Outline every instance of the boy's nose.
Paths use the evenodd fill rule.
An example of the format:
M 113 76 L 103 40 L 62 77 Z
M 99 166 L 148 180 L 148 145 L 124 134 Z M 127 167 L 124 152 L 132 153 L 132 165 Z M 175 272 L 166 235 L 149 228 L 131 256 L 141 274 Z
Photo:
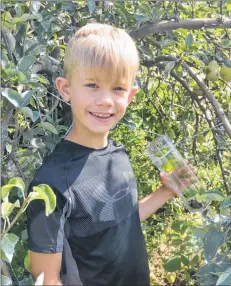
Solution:
M 96 103 L 99 107 L 101 105 L 108 106 L 112 106 L 114 104 L 112 96 L 108 93 L 106 93 L 99 95 L 96 99 Z

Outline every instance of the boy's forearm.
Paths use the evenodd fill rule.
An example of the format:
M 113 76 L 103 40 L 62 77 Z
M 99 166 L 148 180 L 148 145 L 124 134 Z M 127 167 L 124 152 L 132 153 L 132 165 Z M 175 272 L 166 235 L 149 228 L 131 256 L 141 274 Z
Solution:
M 157 189 L 157 190 L 139 201 L 139 210 L 140 220 L 143 221 L 148 218 L 148 217 L 154 213 L 164 204 L 175 195 L 171 192 L 167 190 L 162 186 Z
M 53 276 L 55 277 L 47 277 L 46 273 L 44 276 L 43 284 L 42 285 L 46 286 L 50 285 L 55 286 L 63 286 L 61 279 L 58 277 Z M 33 272 L 32 275 L 34 279 L 35 282 L 37 280 L 37 276 L 33 275 Z
M 54 286 L 63 286 L 63 285 L 60 279 L 44 279 L 43 284 L 45 286 L 51 285 Z

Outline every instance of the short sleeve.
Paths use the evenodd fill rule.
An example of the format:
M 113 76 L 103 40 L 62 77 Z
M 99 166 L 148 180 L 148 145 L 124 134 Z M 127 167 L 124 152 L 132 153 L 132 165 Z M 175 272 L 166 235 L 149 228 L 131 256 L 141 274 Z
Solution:
M 56 208 L 53 213 L 46 217 L 45 210 L 45 204 L 44 200 L 32 200 L 27 209 L 28 223 L 27 227 L 28 231 L 29 241 L 28 249 L 34 252 L 47 253 L 54 253 L 63 251 L 64 234 L 64 226 L 66 219 L 66 215 L 68 208 L 68 200 L 58 192 L 59 191 L 50 185 L 56 196 Z M 32 187 L 41 184 L 35 181 L 33 181 L 30 186 L 29 190 L 32 190 Z

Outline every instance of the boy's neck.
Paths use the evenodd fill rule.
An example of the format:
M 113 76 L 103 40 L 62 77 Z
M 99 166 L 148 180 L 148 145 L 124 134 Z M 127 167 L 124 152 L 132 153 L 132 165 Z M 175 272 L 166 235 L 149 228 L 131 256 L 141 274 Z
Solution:
M 81 133 L 76 130 L 75 126 L 73 126 L 70 132 L 65 138 L 65 139 L 81 145 L 87 147 L 97 149 L 101 149 L 107 146 L 108 142 L 108 136 L 109 132 L 108 132 L 105 134 L 98 134 L 94 136 L 94 135 L 88 133 L 82 134 L 82 131 Z

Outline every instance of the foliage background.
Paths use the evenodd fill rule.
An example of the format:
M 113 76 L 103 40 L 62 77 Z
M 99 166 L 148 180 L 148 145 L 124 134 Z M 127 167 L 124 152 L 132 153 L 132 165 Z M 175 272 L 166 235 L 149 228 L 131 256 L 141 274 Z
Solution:
M 2 95 L 1 105 L 2 111 L 2 139 L 1 143 L 2 173 L 2 184 L 6 185 L 11 178 L 21 177 L 25 184 L 25 194 L 35 170 L 40 166 L 44 156 L 52 151 L 57 143 L 67 132 L 72 122 L 70 106 L 62 101 L 55 86 L 55 78 L 62 74 L 64 52 L 67 42 L 78 28 L 90 22 L 107 23 L 125 29 L 136 41 L 141 61 L 140 71 L 137 80 L 140 90 L 134 101 L 130 106 L 124 118 L 109 135 L 127 148 L 138 182 L 139 196 L 143 197 L 153 191 L 159 185 L 158 172 L 143 151 L 145 146 L 159 134 L 167 133 L 184 156 L 197 166 L 199 176 L 208 190 L 220 191 L 223 196 L 230 198 L 231 180 L 231 126 L 231 83 L 220 78 L 213 82 L 205 80 L 206 66 L 213 58 L 221 65 L 230 65 L 231 51 L 231 36 L 230 3 L 223 1 L 70 1 L 18 1 L 8 0 L 1 3 L 2 34 L 1 53 Z M 208 227 L 208 222 L 204 222 L 199 215 L 188 213 L 179 200 L 175 199 L 164 206 L 143 225 L 150 259 L 151 280 L 156 285 L 169 285 L 169 273 L 174 273 L 172 285 L 210 285 L 204 283 L 216 283 L 223 272 L 230 268 L 230 225 L 225 226 L 223 221 Z M 10 231 L 20 238 L 13 246 L 14 256 L 10 262 L 5 261 L 2 268 L 3 276 L 11 279 L 14 285 L 31 285 L 28 269 L 26 217 L 24 213 Z M 193 277 L 205 257 L 208 264 L 208 258 L 202 250 L 203 246 L 210 245 L 209 254 L 214 246 L 207 238 L 212 234 L 226 233 L 227 239 L 219 242 L 215 241 L 217 252 L 210 258 L 209 265 L 218 266 L 217 254 L 221 255 L 227 264 L 223 271 L 207 270 Z M 219 209 L 219 200 L 216 196 L 211 206 L 213 211 L 222 214 L 225 218 L 230 217 L 230 199 L 225 208 Z M 14 204 L 18 198 L 22 205 L 23 199 L 18 187 L 11 189 L 9 200 Z M 200 236 L 201 240 L 193 235 L 192 226 L 205 226 L 205 234 Z M 8 215 L 11 222 L 17 212 L 17 207 Z M 12 283 L 4 277 L 4 284 Z M 177 269 L 172 268 L 172 264 L 177 265 Z M 188 20 L 185 25 L 181 20 Z M 165 21 L 167 26 L 163 28 Z M 177 29 L 172 27 L 178 25 Z

